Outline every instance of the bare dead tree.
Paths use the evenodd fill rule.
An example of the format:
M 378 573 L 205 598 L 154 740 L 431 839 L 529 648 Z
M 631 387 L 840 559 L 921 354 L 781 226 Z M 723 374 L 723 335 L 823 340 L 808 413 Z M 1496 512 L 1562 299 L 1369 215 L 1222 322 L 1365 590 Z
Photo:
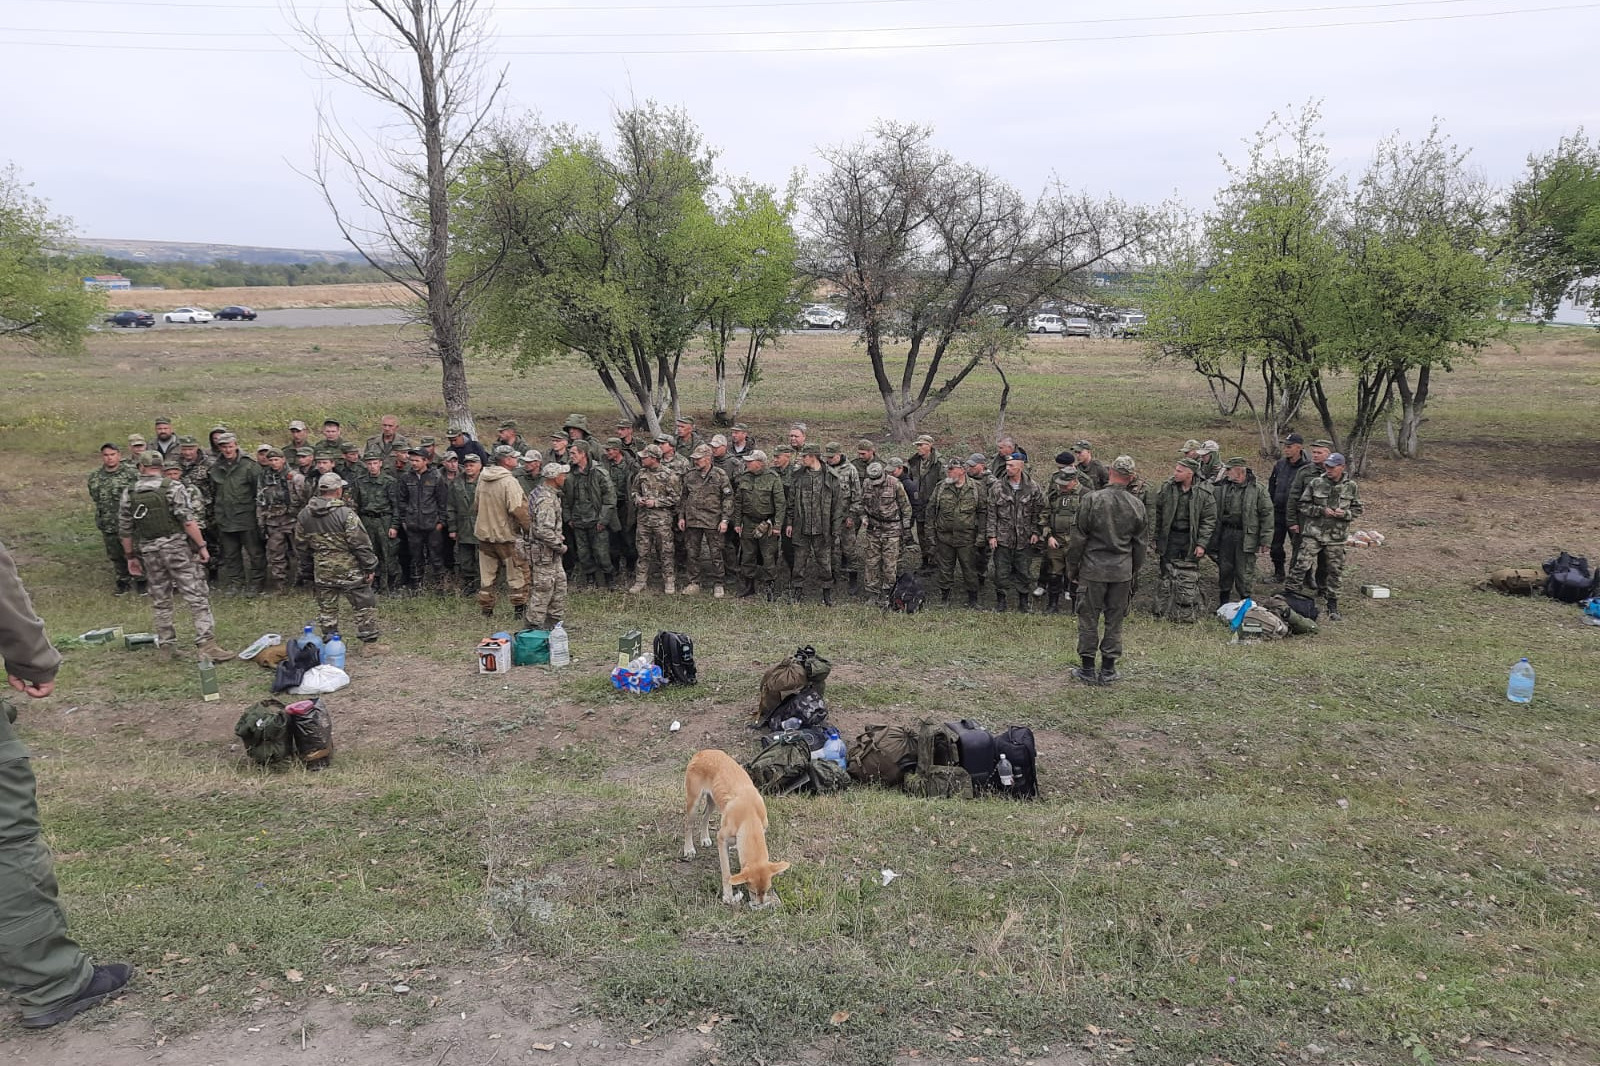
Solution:
M 497 267 L 496 258 L 479 259 L 467 277 L 450 277 L 450 187 L 506 85 L 504 68 L 490 80 L 484 64 L 487 12 L 478 0 L 349 0 L 338 31 L 329 31 L 291 6 L 290 17 L 310 61 L 399 116 L 397 121 L 356 137 L 340 123 L 329 104 L 319 105 L 317 142 L 312 175 L 345 240 L 370 264 L 412 294 L 417 319 L 429 327 L 430 347 L 441 363 L 443 400 L 448 420 L 474 434 L 464 360 L 465 320 L 476 296 Z M 354 202 L 341 204 L 334 185 L 341 179 L 350 182 Z

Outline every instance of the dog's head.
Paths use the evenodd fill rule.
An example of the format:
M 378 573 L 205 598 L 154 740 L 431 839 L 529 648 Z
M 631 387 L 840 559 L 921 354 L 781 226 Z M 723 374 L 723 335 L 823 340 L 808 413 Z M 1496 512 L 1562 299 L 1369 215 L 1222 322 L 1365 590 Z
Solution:
M 780 902 L 772 886 L 772 879 L 789 868 L 790 863 L 785 861 L 766 861 L 751 864 L 742 868 L 731 879 L 731 885 L 746 885 L 750 890 L 750 906 L 763 906 Z

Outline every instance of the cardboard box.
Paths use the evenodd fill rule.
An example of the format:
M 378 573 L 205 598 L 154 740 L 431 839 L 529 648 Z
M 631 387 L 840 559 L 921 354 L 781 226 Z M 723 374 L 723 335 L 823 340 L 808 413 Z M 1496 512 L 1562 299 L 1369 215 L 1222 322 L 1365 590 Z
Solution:
M 488 638 L 481 642 L 476 651 L 480 673 L 505 674 L 511 669 L 511 654 L 510 641 L 496 638 Z
M 634 659 L 642 654 L 642 633 L 637 630 L 631 630 L 621 636 L 618 642 L 618 667 L 625 667 Z
M 1391 598 L 1391 590 L 1386 586 L 1371 584 L 1361 585 L 1361 591 L 1364 596 L 1373 599 L 1384 599 Z

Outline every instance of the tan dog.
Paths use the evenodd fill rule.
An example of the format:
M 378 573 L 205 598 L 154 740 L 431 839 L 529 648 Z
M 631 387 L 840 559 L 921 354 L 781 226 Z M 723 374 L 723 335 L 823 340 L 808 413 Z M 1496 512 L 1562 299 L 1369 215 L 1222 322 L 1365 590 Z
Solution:
M 688 764 L 685 781 L 686 799 L 683 859 L 695 858 L 695 813 L 702 800 L 706 801 L 699 826 L 700 846 L 711 847 L 710 819 L 713 806 L 722 813 L 717 838 L 721 869 L 723 902 L 732 905 L 738 902 L 733 885 L 748 885 L 752 907 L 780 902 L 771 886 L 772 878 L 790 867 L 788 861 L 770 862 L 764 834 L 768 823 L 764 801 L 743 767 L 721 750 L 709 749 L 696 753 Z M 731 874 L 728 850 L 731 840 L 739 853 L 740 869 L 737 875 Z

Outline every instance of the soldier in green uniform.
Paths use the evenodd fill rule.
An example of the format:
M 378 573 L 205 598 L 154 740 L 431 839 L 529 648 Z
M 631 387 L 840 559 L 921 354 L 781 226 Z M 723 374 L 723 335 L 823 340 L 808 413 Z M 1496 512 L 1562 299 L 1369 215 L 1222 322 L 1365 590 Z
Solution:
M 222 557 L 219 569 L 225 595 L 256 595 L 261 588 L 263 571 L 263 543 L 256 515 L 256 500 L 260 468 L 254 460 L 242 454 L 234 434 L 226 432 L 217 437 L 220 454 L 212 463 L 210 473 L 213 495 L 213 510 Z
M 606 439 L 604 464 L 613 486 L 616 503 L 617 526 L 611 531 L 611 556 L 614 562 L 627 570 L 626 576 L 631 581 L 637 560 L 637 542 L 636 513 L 631 494 L 630 487 L 639 468 L 638 460 L 622 439 L 614 436 Z
M 978 608 L 978 589 L 981 573 L 978 564 L 979 546 L 987 543 L 988 494 L 978 481 L 969 476 L 965 459 L 952 456 L 947 465 L 947 477 L 934 488 L 925 510 L 927 534 L 933 539 L 927 549 L 936 555 L 940 604 L 949 605 L 952 590 L 958 588 L 966 593 L 967 607 L 973 609 Z
M 583 414 L 574 412 L 569 414 L 561 427 L 571 442 L 592 440 L 588 426 L 587 417 Z
M 1196 621 L 1202 608 L 1199 584 L 1199 562 L 1205 555 L 1216 525 L 1216 503 L 1211 488 L 1200 480 L 1200 464 L 1196 459 L 1184 458 L 1175 467 L 1173 476 L 1161 487 L 1155 499 L 1151 524 L 1160 568 L 1160 579 L 1155 606 L 1157 616 L 1176 621 L 1191 622 Z
M 392 592 L 404 586 L 398 554 L 399 536 L 397 515 L 398 501 L 398 482 L 388 470 L 385 457 L 377 451 L 370 451 L 363 457 L 367 475 L 355 486 L 353 503 L 377 560 L 374 591 Z
M 1217 525 L 1209 551 L 1218 567 L 1219 605 L 1252 596 L 1256 575 L 1257 555 L 1262 546 L 1270 542 L 1273 518 L 1272 502 L 1267 490 L 1256 481 L 1243 457 L 1233 457 L 1223 463 L 1224 477 L 1214 491 L 1217 502 Z
M 1132 596 L 1134 579 L 1143 563 L 1147 508 L 1128 489 L 1136 473 L 1133 458 L 1119 455 L 1108 470 L 1108 487 L 1088 494 L 1079 505 L 1069 549 L 1070 566 L 1078 573 L 1078 591 L 1075 598 L 1080 666 L 1071 671 L 1074 678 L 1085 683 L 1108 684 L 1117 680 L 1116 660 L 1123 655 L 1121 630 Z M 1098 647 L 1101 668 L 1095 670 L 1095 654 Z
M 537 450 L 530 449 L 520 453 L 507 453 L 516 455 L 517 463 L 513 475 L 526 496 L 541 485 L 542 479 L 540 475 L 543 463 L 543 454 Z M 496 453 L 501 446 L 497 446 Z
M 398 432 L 399 422 L 398 417 L 390 413 L 380 417 L 380 433 L 367 438 L 362 456 L 375 452 L 388 462 L 392 457 L 397 451 L 403 455 L 410 447 L 409 441 Z
M 1310 463 L 1300 467 L 1294 475 L 1289 488 L 1285 506 L 1285 520 L 1292 547 L 1288 570 L 1292 573 L 1298 558 L 1302 536 L 1302 520 L 1299 512 L 1300 502 L 1306 488 L 1311 481 L 1322 474 L 1326 460 L 1333 451 L 1333 443 L 1325 438 L 1312 441 L 1310 448 Z M 1314 573 L 1314 590 L 1320 590 L 1325 586 L 1326 572 L 1326 561 L 1320 558 Z
M 1334 452 L 1325 457 L 1322 474 L 1309 482 L 1299 500 L 1298 516 L 1301 526 L 1301 546 L 1287 585 L 1305 595 L 1315 593 L 1307 582 L 1319 562 L 1326 559 L 1326 575 L 1322 588 L 1327 607 L 1327 618 L 1332 621 L 1342 621 L 1338 606 L 1345 560 L 1345 540 L 1350 522 L 1362 515 L 1363 509 L 1355 481 L 1348 476 L 1345 459 L 1341 453 Z
M 715 465 L 711 447 L 702 444 L 696 447 L 691 456 L 693 467 L 684 480 L 677 521 L 677 527 L 685 542 L 688 583 L 681 589 L 684 595 L 696 594 L 705 583 L 713 586 L 713 598 L 721 598 L 725 595 L 724 536 L 732 524 L 733 486 L 726 472 Z
M 212 484 L 210 478 L 211 457 L 209 452 L 201 448 L 197 438 L 189 435 L 179 436 L 178 456 L 181 466 L 181 481 L 189 491 L 197 519 L 204 535 L 210 559 L 205 567 L 208 581 L 214 581 L 218 568 L 220 551 L 215 530 Z
M 300 508 L 295 505 L 305 492 L 303 478 L 296 472 L 287 468 L 286 457 L 280 449 L 268 448 L 258 479 L 256 510 L 257 522 L 262 532 L 268 576 L 268 590 L 276 595 L 284 592 L 291 578 L 298 570 L 293 539 L 295 524 Z
M 523 551 L 529 565 L 529 597 L 523 613 L 524 623 L 528 628 L 548 631 L 563 620 L 566 602 L 567 580 L 561 561 L 567 549 L 563 536 L 564 524 L 561 499 L 568 468 L 560 463 L 546 463 L 541 470 L 541 483 L 527 499 L 527 510 L 530 522 L 523 536 Z M 667 579 L 670 593 L 670 575 Z
M 798 469 L 797 449 L 786 445 L 779 445 L 773 451 L 771 457 L 771 470 L 779 479 L 787 500 L 791 496 L 793 478 Z M 794 548 L 792 538 L 787 531 L 787 527 L 780 527 L 779 548 L 779 562 L 775 578 L 780 588 L 787 590 L 792 582 L 794 563 Z
M 799 468 L 793 476 L 788 496 L 787 534 L 793 539 L 795 555 L 792 597 L 798 603 L 810 587 L 819 590 L 822 605 L 832 606 L 835 546 L 843 525 L 844 514 L 842 493 L 838 480 L 822 469 L 822 448 L 814 443 L 807 443 L 802 448 Z
M 504 445 L 511 448 L 519 455 L 529 450 L 529 446 L 520 434 L 517 421 L 513 419 L 508 419 L 500 422 L 497 430 L 496 445 Z
M 1042 517 L 1044 546 L 1042 570 L 1047 596 L 1047 613 L 1058 614 L 1063 596 L 1070 604 L 1075 594 L 1077 577 L 1068 555 L 1071 538 L 1076 528 L 1077 512 L 1084 498 L 1096 488 L 1093 476 L 1083 477 L 1075 465 L 1072 454 L 1064 452 L 1057 456 L 1058 464 L 1064 456 L 1068 460 L 1052 477 L 1046 489 Z
M 574 577 L 588 587 L 614 588 L 615 564 L 610 549 L 611 534 L 620 527 L 616 504 L 616 489 L 605 466 L 594 460 L 594 443 L 587 439 L 574 439 L 568 449 L 572 462 L 562 481 L 562 497 L 564 517 L 571 532 L 574 551 Z
M 985 515 L 987 511 L 987 503 L 996 480 L 996 473 L 989 468 L 988 460 L 982 453 L 974 452 L 968 455 L 965 464 L 967 479 L 975 485 L 984 502 Z M 975 556 L 977 582 L 980 590 L 987 580 L 990 573 L 991 555 L 985 528 L 982 532 Z M 1003 470 L 1003 460 L 999 466 Z
M 846 460 L 843 447 L 839 442 L 828 442 L 823 449 L 824 469 L 835 477 L 839 483 L 844 520 L 835 549 L 834 568 L 836 574 L 848 576 L 848 594 L 855 595 L 859 590 L 859 578 L 862 562 L 857 543 L 862 487 L 861 477 L 853 464 Z
M 229 659 L 235 654 L 219 646 L 214 639 L 214 622 L 203 567 L 208 555 L 202 534 L 191 507 L 188 490 L 162 475 L 162 458 L 153 448 L 141 453 L 138 478 L 124 490 L 118 509 L 118 532 L 132 572 L 147 578 L 158 643 L 157 653 L 170 662 L 176 638 L 173 616 L 173 592 L 182 596 L 192 613 L 200 657 L 215 660 Z
M 622 441 L 624 449 L 637 461 L 648 442 L 637 438 L 635 425 L 633 421 L 626 417 L 620 417 L 616 423 L 616 437 Z
M 1201 444 L 1196 457 L 1200 465 L 1199 474 L 1201 482 L 1208 484 L 1214 484 L 1221 476 L 1222 470 L 1219 458 L 1220 447 L 1215 441 L 1207 440 Z
M 696 431 L 694 420 L 687 416 L 680 416 L 675 421 L 675 437 L 671 440 L 676 453 L 686 458 L 692 455 L 694 448 L 706 443 Z
M 995 604 L 997 613 L 1006 611 L 1008 587 L 1015 590 L 1018 610 L 1025 613 L 1029 610 L 1029 597 L 1036 585 L 1043 493 L 1024 471 L 1026 460 L 1021 453 L 1014 452 L 1006 459 L 1004 476 L 997 479 L 990 491 L 987 516 L 987 540 L 993 555 Z
M 862 483 L 856 504 L 865 592 L 870 601 L 888 608 L 897 577 L 899 556 L 902 544 L 911 538 L 914 526 L 914 517 L 909 497 L 899 479 L 888 475 L 883 464 L 875 461 L 867 465 L 867 479 Z
M 1109 482 L 1109 471 L 1106 464 L 1093 457 L 1093 445 L 1089 440 L 1080 439 L 1075 443 L 1072 458 L 1079 476 L 1086 482 L 1088 490 L 1092 491 L 1106 487 Z
M 767 467 L 767 455 L 758 448 L 745 455 L 745 473 L 735 487 L 732 517 L 734 531 L 739 535 L 741 588 L 739 598 L 748 598 L 754 595 L 757 581 L 762 583 L 769 602 L 776 596 L 774 588 L 781 548 L 781 531 L 786 518 L 786 497 L 781 477 Z
M 132 968 L 122 963 L 92 965 L 67 931 L 66 916 L 59 902 L 51 855 L 41 838 L 35 779 L 27 749 L 12 729 L 18 713 L 10 699 L 0 698 L 0 986 L 22 1010 L 21 1028 L 42 1029 L 56 1025 L 108 999 L 131 978 Z M 51 696 L 61 661 L 20 580 L 10 553 L 0 543 L 0 653 L 10 687 L 35 700 Z
M 117 512 L 122 492 L 137 477 L 132 463 L 123 463 L 118 445 L 108 442 L 100 448 L 101 465 L 89 474 L 87 481 L 88 491 L 95 510 L 95 521 L 102 538 L 104 548 L 115 578 L 115 591 L 117 595 L 126 594 L 135 584 L 129 571 L 127 558 L 117 531 Z
M 455 545 L 455 562 L 460 590 L 463 595 L 476 595 L 479 583 L 478 541 L 475 533 L 477 488 L 482 469 L 481 459 L 477 453 L 469 452 L 464 461 L 460 475 L 450 483 L 447 516 L 447 530 L 449 538 Z
M 907 470 L 916 486 L 916 493 L 908 493 L 912 499 L 915 516 L 916 539 L 919 546 L 926 546 L 929 542 L 925 513 L 927 502 L 931 497 L 934 488 L 941 480 L 946 468 L 942 465 L 932 436 L 924 434 L 917 437 L 914 442 L 915 450 L 908 460 Z M 919 569 L 928 570 L 933 566 L 932 553 L 924 550 Z
M 747 459 L 749 454 L 757 448 L 757 443 L 750 433 L 748 425 L 741 422 L 733 425 L 728 434 L 730 454 L 742 462 Z
M 635 581 L 629 592 L 635 594 L 645 591 L 652 567 L 660 571 L 666 595 L 675 594 L 674 526 L 683 483 L 678 474 L 664 466 L 662 448 L 653 444 L 645 448 L 641 456 L 642 469 L 635 475 L 630 492 L 637 516 L 638 558 Z
M 319 478 L 317 495 L 297 518 L 298 536 L 309 547 L 314 563 L 314 593 L 318 611 L 318 622 L 325 637 L 339 628 L 338 618 L 339 598 L 345 597 L 354 609 L 361 657 L 381 656 L 392 649 L 380 643 L 375 587 L 378 559 L 359 517 L 342 498 L 345 481 L 331 471 Z

